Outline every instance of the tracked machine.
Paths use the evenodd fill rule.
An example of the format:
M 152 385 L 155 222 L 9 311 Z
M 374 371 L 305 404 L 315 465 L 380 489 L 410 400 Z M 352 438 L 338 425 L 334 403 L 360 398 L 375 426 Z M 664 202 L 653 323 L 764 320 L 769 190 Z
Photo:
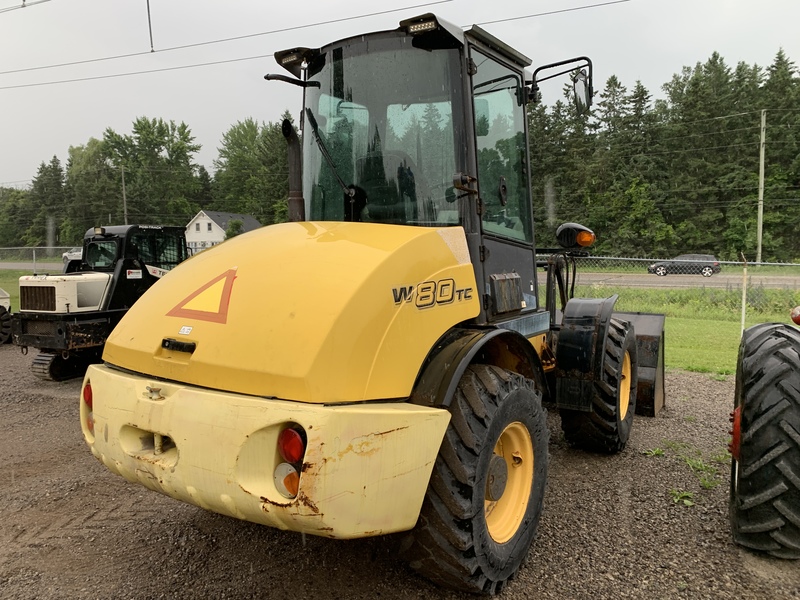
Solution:
M 290 122 L 283 129 L 290 146 L 290 222 L 243 234 L 180 265 L 130 309 L 107 340 L 102 363 L 88 368 L 79 401 L 83 435 L 93 454 L 112 472 L 159 492 L 218 513 L 282 529 L 333 538 L 353 538 L 408 531 L 398 551 L 414 569 L 443 586 L 485 594 L 498 593 L 520 567 L 536 535 L 548 469 L 548 431 L 544 406 L 559 410 L 565 438 L 576 446 L 611 454 L 626 447 L 636 409 L 663 405 L 663 316 L 614 312 L 616 298 L 572 299 L 569 268 L 595 241 L 590 229 L 570 222 L 557 229 L 558 248 L 535 249 L 525 107 L 537 99 L 537 81 L 571 73 L 584 107 L 591 101 L 591 62 L 583 58 L 547 65 L 526 76 L 530 60 L 476 25 L 465 31 L 429 14 L 401 22 L 397 29 L 360 35 L 315 49 L 295 48 L 275 55 L 288 73 L 266 77 L 302 87 L 304 93 L 302 146 Z M 653 364 L 639 369 L 643 353 Z
M 147 225 L 126 225 L 91 228 L 84 237 L 82 258 L 67 262 L 61 274 L 35 274 L 20 277 L 20 308 L 12 316 L 10 325 L 13 342 L 27 352 L 28 348 L 39 350 L 32 362 L 32 372 L 41 379 L 57 381 L 83 376 L 88 364 L 100 361 L 104 343 L 113 328 L 143 293 L 175 266 L 188 257 L 184 228 Z

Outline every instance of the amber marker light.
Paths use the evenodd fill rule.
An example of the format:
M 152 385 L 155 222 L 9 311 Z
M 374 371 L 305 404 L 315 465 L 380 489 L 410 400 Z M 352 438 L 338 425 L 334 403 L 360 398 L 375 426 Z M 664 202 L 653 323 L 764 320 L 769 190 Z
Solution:
M 576 241 L 579 246 L 584 247 L 588 247 L 592 245 L 596 241 L 596 237 L 594 233 L 590 231 L 580 231 L 577 235 Z

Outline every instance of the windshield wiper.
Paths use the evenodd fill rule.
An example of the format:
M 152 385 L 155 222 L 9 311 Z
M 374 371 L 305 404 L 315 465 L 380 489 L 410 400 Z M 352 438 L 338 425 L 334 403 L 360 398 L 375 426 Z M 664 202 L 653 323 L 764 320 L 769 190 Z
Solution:
M 306 116 L 308 121 L 311 126 L 314 138 L 323 156 L 340 186 L 347 197 L 353 199 L 355 195 L 355 188 L 352 186 L 347 186 L 339 174 L 328 149 L 320 135 L 317 122 L 310 108 L 306 108 Z

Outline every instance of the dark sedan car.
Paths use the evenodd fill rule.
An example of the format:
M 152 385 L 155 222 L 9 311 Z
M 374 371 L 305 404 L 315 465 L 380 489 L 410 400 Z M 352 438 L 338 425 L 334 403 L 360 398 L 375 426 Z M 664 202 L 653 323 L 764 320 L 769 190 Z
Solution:
M 670 260 L 660 261 L 649 265 L 647 269 L 648 273 L 664 276 L 668 274 L 699 274 L 705 277 L 709 277 L 721 271 L 720 264 L 713 255 L 699 254 L 685 254 L 676 257 Z

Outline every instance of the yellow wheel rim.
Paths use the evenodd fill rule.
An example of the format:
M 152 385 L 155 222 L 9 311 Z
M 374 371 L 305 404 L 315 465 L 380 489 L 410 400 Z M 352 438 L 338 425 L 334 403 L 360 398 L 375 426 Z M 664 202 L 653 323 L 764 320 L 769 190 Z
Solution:
M 626 418 L 629 407 L 631 384 L 631 361 L 629 352 L 627 350 L 624 354 L 622 367 L 620 375 L 619 388 L 619 392 L 620 396 L 619 401 L 619 412 L 621 421 Z
M 506 427 L 496 444 L 493 453 L 505 461 L 507 469 L 507 481 L 502 495 L 496 500 L 485 499 L 484 505 L 486 522 L 488 531 L 493 540 L 498 543 L 508 542 L 516 533 L 526 513 L 534 476 L 534 452 L 531 436 L 527 428 L 521 422 L 513 422 Z

